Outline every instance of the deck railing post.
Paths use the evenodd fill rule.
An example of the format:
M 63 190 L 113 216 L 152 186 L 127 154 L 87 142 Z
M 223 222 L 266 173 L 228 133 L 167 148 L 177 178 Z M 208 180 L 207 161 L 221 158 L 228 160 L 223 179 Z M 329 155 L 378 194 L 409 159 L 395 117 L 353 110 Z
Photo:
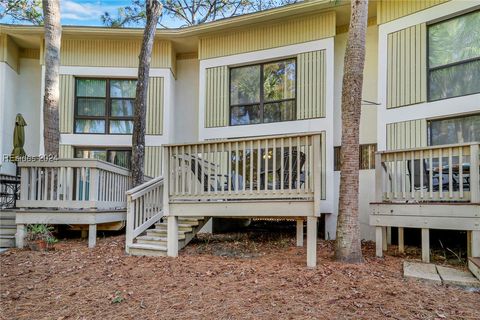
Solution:
M 479 169 L 480 165 L 479 156 L 479 144 L 474 144 L 470 146 L 470 159 L 471 157 L 470 163 L 470 183 L 471 199 L 471 203 L 480 203 L 480 176 Z
M 133 236 L 135 216 L 135 204 L 130 195 L 127 195 L 127 205 L 126 226 L 126 244 L 125 249 L 128 254 L 129 252 L 129 246 L 134 243 L 133 242 Z
M 99 169 L 95 169 L 91 168 L 90 171 L 90 176 L 89 195 L 89 199 L 90 203 L 99 201 L 98 195 L 99 185 Z
M 313 146 L 312 144 L 313 152 L 313 164 L 312 168 L 313 172 L 314 186 L 313 190 L 314 194 L 314 216 L 320 216 L 321 212 L 320 204 L 321 194 L 322 171 L 321 140 L 321 136 L 318 134 L 313 137 Z
M 162 170 L 162 174 L 164 179 L 163 186 L 163 214 L 168 217 L 169 211 L 169 207 L 170 179 L 171 177 L 169 167 L 170 169 L 170 150 L 168 146 L 164 146 L 163 149 Z M 174 179 L 178 179 L 177 175 Z
M 383 199 L 383 192 L 384 174 L 382 166 L 382 154 L 380 153 L 376 153 L 375 156 L 375 201 L 380 203 Z

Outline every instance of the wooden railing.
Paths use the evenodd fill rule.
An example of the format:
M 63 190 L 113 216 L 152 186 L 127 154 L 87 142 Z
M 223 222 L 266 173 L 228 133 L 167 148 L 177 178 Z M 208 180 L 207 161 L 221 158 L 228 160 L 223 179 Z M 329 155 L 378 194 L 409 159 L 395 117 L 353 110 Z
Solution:
M 323 133 L 314 133 L 283 136 L 277 136 L 204 142 L 189 144 L 176 144 L 166 146 L 164 150 L 164 169 L 169 198 L 170 201 L 200 201 L 278 199 L 313 199 L 315 194 L 320 199 L 322 187 L 324 183 L 322 171 L 324 167 L 321 149 L 323 145 Z
M 383 202 L 455 201 L 470 202 L 476 203 L 480 202 L 479 153 L 479 144 L 475 143 L 465 144 L 445 145 L 411 149 L 376 152 L 376 202 Z
M 125 209 L 127 204 L 125 192 L 131 187 L 131 179 L 129 170 L 110 163 L 94 159 L 60 159 L 52 162 L 44 161 L 22 162 L 18 163 L 21 176 L 20 199 L 17 203 L 18 208 L 51 208 L 74 209 Z
M 128 191 L 127 192 L 127 199 L 128 203 L 127 210 L 126 233 L 126 245 L 127 251 L 129 245 L 133 243 L 133 239 L 139 235 L 163 217 L 163 186 L 164 184 L 163 177 L 158 177 Z

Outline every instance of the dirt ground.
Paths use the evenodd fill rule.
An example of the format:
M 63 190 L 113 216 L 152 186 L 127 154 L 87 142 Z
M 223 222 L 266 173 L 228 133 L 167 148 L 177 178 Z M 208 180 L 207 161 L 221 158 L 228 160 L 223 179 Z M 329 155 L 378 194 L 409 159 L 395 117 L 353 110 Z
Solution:
M 305 248 L 295 248 L 293 236 L 281 235 L 266 235 L 249 233 L 212 236 L 203 236 L 185 248 L 178 259 L 125 256 L 124 251 L 124 236 L 100 238 L 95 249 L 87 249 L 85 241 L 71 240 L 58 242 L 54 251 L 44 253 L 25 250 L 11 250 L 0 255 L 0 319 L 7 319 L 266 319 L 480 319 L 480 293 L 466 291 L 458 288 L 425 283 L 413 280 L 405 280 L 402 276 L 402 258 L 390 255 L 383 259 L 375 258 L 373 244 L 364 244 L 365 263 L 360 265 L 346 265 L 332 261 L 333 242 L 318 241 L 318 267 L 314 270 L 306 268 Z

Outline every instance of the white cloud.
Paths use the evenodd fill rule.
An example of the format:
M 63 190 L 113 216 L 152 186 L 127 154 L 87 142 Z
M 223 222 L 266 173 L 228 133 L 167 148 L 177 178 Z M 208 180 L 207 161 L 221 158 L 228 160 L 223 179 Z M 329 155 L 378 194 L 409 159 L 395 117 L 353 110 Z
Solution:
M 64 0 L 60 2 L 61 8 L 61 13 L 62 19 L 67 19 L 81 21 L 98 20 L 103 13 L 107 11 L 112 11 L 116 10 L 120 6 L 109 5 L 105 5 L 98 1 L 92 1 L 70 0 Z

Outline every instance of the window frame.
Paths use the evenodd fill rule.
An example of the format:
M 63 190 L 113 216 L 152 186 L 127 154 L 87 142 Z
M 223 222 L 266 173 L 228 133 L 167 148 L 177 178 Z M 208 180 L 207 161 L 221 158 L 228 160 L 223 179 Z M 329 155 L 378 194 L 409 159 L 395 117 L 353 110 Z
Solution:
M 430 33 L 429 31 L 430 27 L 455 19 L 459 18 L 466 15 L 479 11 L 480 13 L 480 9 L 477 7 L 471 10 L 467 11 L 461 12 L 453 16 L 449 16 L 443 19 L 439 19 L 426 23 L 426 68 L 427 98 L 427 102 L 432 102 L 444 100 L 453 98 L 457 98 L 476 94 L 480 94 L 480 92 L 464 94 L 460 95 L 443 98 L 432 99 L 430 89 L 430 76 L 431 72 L 438 70 L 466 64 L 476 61 L 480 61 L 480 56 L 459 61 L 449 63 L 444 65 L 440 65 L 435 67 L 430 67 Z
M 86 159 L 84 158 L 77 158 L 76 155 L 77 151 L 105 151 L 106 153 L 106 162 L 117 165 L 113 163 L 108 161 L 110 153 L 114 151 L 129 151 L 130 153 L 130 168 L 126 168 L 126 169 L 131 170 L 132 164 L 132 158 L 131 160 L 132 152 L 132 148 L 130 147 L 115 147 L 105 146 L 107 147 L 99 146 L 75 146 L 74 149 L 74 158 L 77 159 Z M 119 166 L 123 168 L 123 167 L 119 165 L 116 166 Z
M 431 124 L 432 122 L 449 120 L 460 119 L 469 117 L 474 116 L 480 116 L 480 113 L 475 112 L 475 113 L 466 114 L 454 116 L 450 116 L 439 118 L 427 119 L 427 142 L 428 146 L 441 146 L 439 145 L 432 145 L 432 134 L 431 129 L 432 131 Z M 476 143 L 474 142 L 469 142 L 472 143 Z
M 233 127 L 242 126 L 255 125 L 277 123 L 281 122 L 296 121 L 297 119 L 297 91 L 298 69 L 297 56 L 287 57 L 271 61 L 264 61 L 266 62 L 248 64 L 231 67 L 228 68 L 229 76 L 228 96 L 229 106 L 229 126 L 235 126 Z M 294 92 L 295 96 L 294 98 L 284 99 L 279 100 L 265 101 L 264 96 L 264 65 L 282 62 L 284 62 L 288 60 L 294 60 L 295 66 L 295 88 Z M 235 69 L 247 67 L 252 67 L 254 66 L 260 66 L 260 100 L 258 103 L 238 104 L 232 105 L 231 97 L 232 77 L 232 70 Z M 294 102 L 293 107 L 294 119 L 290 120 L 283 120 L 272 122 L 264 122 L 264 104 L 269 104 L 278 103 L 292 101 Z M 260 123 L 238 124 L 232 125 L 232 120 L 231 116 L 233 107 L 244 107 L 255 106 L 258 105 L 260 110 Z
M 73 134 L 82 134 L 121 135 L 132 135 L 134 129 L 132 128 L 132 133 L 110 133 L 110 121 L 132 121 L 132 126 L 134 119 L 133 114 L 131 117 L 121 116 L 111 116 L 112 104 L 112 100 L 131 100 L 134 102 L 135 98 L 114 97 L 112 98 L 110 93 L 110 81 L 127 80 L 125 81 L 138 80 L 135 78 L 112 78 L 90 77 L 75 77 L 74 102 L 74 111 Z M 77 94 L 77 80 L 106 80 L 106 89 L 105 98 L 101 98 L 105 100 L 105 116 L 94 116 L 78 115 L 78 99 L 85 98 L 91 98 L 95 99 L 99 97 L 79 96 Z M 79 132 L 76 131 L 76 124 L 77 120 L 101 120 L 105 121 L 105 130 L 101 133 Z

